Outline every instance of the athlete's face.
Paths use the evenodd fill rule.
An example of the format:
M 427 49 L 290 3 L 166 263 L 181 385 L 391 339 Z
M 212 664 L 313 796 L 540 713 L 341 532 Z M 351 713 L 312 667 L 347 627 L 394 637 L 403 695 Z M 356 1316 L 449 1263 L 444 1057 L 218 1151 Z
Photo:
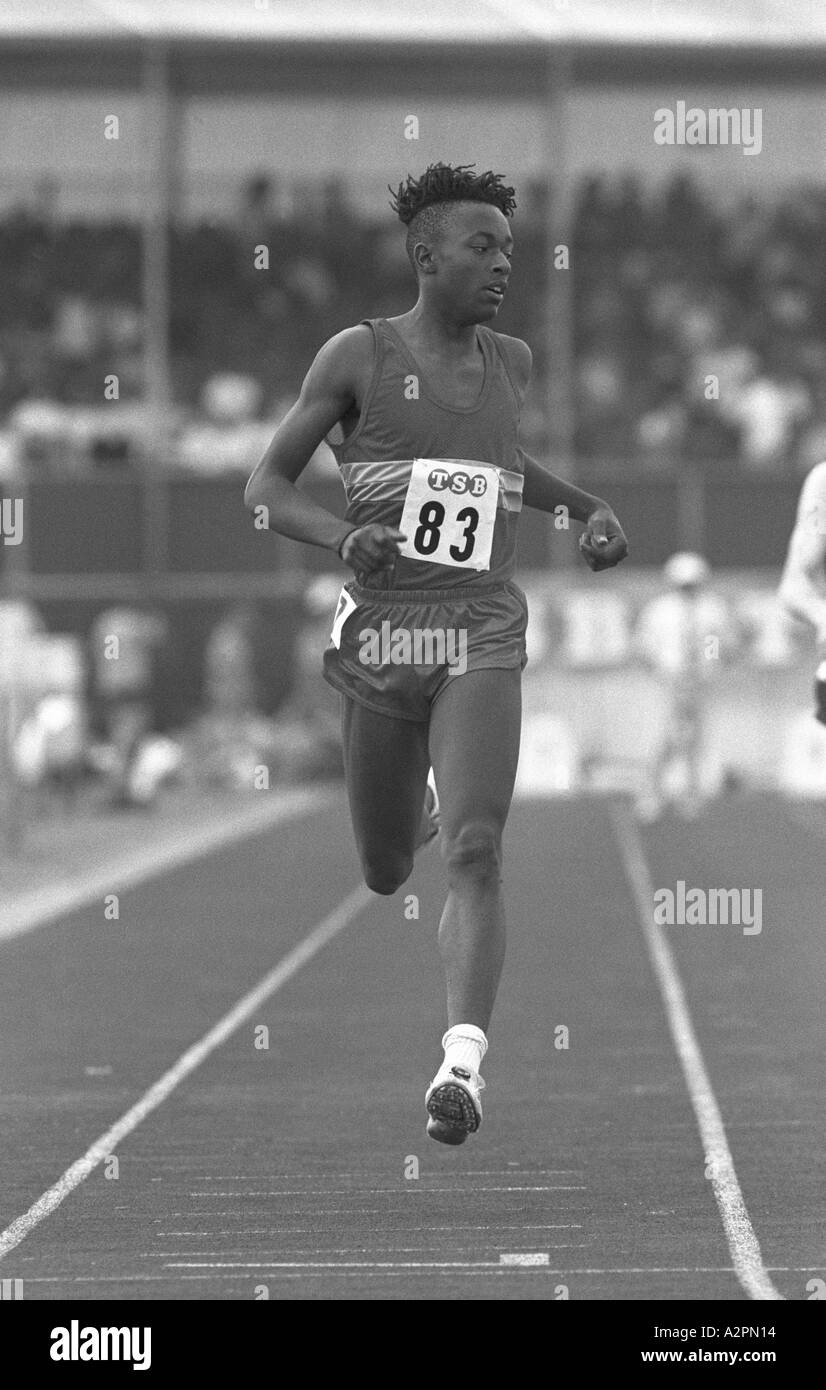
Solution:
M 489 204 L 469 202 L 455 204 L 431 248 L 432 266 L 428 293 L 435 295 L 442 306 L 455 313 L 459 321 L 464 323 L 485 322 L 495 319 L 503 300 L 510 273 L 513 244 L 509 221 L 499 209 Z

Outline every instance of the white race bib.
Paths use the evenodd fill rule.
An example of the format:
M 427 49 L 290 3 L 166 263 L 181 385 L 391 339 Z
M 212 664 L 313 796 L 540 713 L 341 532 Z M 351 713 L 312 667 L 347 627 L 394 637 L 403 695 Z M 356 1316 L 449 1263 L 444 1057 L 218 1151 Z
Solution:
M 466 460 L 415 459 L 412 467 L 399 529 L 408 537 L 398 550 L 407 558 L 455 567 L 467 567 L 480 571 L 489 569 L 499 490 L 499 476 L 496 469 Z

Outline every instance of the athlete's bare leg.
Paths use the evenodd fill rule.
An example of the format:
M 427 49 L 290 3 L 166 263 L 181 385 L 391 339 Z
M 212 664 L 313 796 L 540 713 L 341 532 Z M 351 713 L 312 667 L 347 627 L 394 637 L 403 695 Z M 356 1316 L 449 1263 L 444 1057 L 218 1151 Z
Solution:
M 342 727 L 344 766 L 353 827 L 366 883 L 376 893 L 392 895 L 411 874 L 415 849 L 422 838 L 423 809 L 429 762 L 427 725 L 376 713 L 342 694 Z
M 439 943 L 446 974 L 448 1026 L 463 1023 L 487 1030 L 502 969 L 505 946 L 505 919 L 501 882 L 502 834 L 512 797 L 519 752 L 521 717 L 521 671 L 492 669 L 467 673 L 453 678 L 433 705 L 430 724 L 430 753 L 440 798 L 442 852 L 448 872 L 449 890 L 439 929 Z

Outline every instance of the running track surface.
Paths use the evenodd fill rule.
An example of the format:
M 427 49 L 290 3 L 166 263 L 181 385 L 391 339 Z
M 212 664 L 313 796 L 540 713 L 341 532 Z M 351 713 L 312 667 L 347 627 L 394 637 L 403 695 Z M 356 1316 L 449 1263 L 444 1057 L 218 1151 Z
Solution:
M 420 855 L 411 881 L 394 899 L 349 899 L 350 921 L 202 1059 L 114 1148 L 119 1168 L 100 1162 L 0 1260 L 2 1278 L 23 1278 L 26 1299 L 286 1299 L 408 1299 L 747 1300 L 706 1171 L 704 1149 L 618 836 L 616 802 L 582 799 L 516 802 L 505 842 L 510 951 L 486 1061 L 485 1121 L 462 1149 L 444 1149 L 425 1137 L 423 1095 L 440 1056 L 444 1004 L 435 935 L 445 878 L 434 846 Z M 95 904 L 0 945 L 2 1179 L 0 1228 L 7 1229 L 359 884 L 342 793 L 335 791 L 325 805 L 126 891 L 115 923 Z M 788 1300 L 807 1299 L 809 1280 L 826 1278 L 826 1217 L 823 1209 L 826 814 L 763 797 L 720 802 L 694 823 L 669 821 L 632 835 L 655 886 L 762 888 L 763 931 L 748 937 L 736 925 L 665 927 L 769 1287 Z M 405 894 L 418 895 L 419 920 L 405 915 Z

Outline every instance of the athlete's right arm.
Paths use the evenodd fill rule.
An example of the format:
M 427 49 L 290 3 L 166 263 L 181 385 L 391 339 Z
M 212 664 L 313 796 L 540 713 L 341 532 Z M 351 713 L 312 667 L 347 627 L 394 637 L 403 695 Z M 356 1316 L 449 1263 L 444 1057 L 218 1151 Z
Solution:
M 815 467 L 805 480 L 800 496 L 795 527 L 791 539 L 778 595 L 789 612 L 811 623 L 815 630 L 818 642 L 824 648 L 823 655 L 826 656 L 826 462 Z
M 374 525 L 356 528 L 337 517 L 294 485 L 328 431 L 358 402 L 372 370 L 373 354 L 371 329 L 360 325 L 337 334 L 322 347 L 305 377 L 298 400 L 278 427 L 272 442 L 250 478 L 245 491 L 245 506 L 254 512 L 263 507 L 268 528 L 285 536 L 334 550 L 361 572 L 391 565 L 397 553 L 396 539 L 401 534 L 389 527 Z

